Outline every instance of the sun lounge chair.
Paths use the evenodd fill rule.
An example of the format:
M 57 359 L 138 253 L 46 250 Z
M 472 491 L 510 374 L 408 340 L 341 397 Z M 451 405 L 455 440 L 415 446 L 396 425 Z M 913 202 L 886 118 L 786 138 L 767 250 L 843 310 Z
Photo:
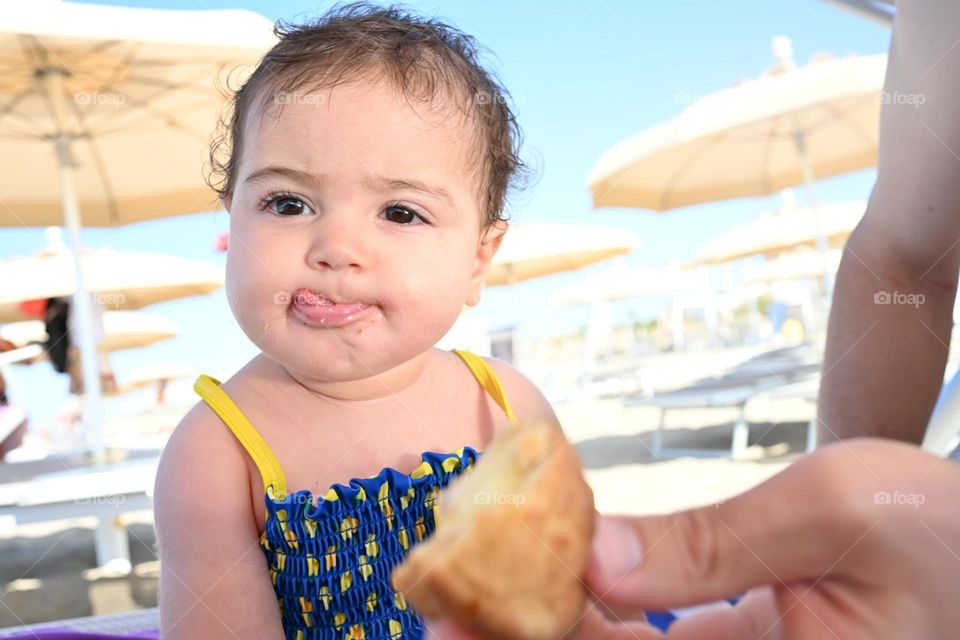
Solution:
M 716 450 L 666 450 L 663 446 L 663 435 L 666 415 L 669 410 L 730 407 L 738 409 L 738 416 L 733 428 L 730 455 L 734 459 L 742 458 L 747 446 L 749 429 L 745 414 L 748 401 L 759 394 L 816 375 L 820 367 L 819 351 L 808 345 L 774 350 L 764 353 L 734 367 L 721 376 L 699 380 L 686 387 L 649 396 L 642 395 L 625 398 L 625 403 L 631 406 L 657 407 L 661 412 L 657 430 L 654 434 L 652 452 L 658 459 L 680 455 L 719 455 Z
M 0 520 L 16 525 L 92 516 L 99 518 L 95 536 L 98 565 L 112 572 L 125 573 L 130 570 L 129 544 L 126 530 L 119 517 L 122 513 L 152 509 L 151 495 L 159 457 L 155 450 L 133 453 L 126 461 L 103 464 L 95 464 L 81 457 L 55 457 L 32 461 L 0 464 Z

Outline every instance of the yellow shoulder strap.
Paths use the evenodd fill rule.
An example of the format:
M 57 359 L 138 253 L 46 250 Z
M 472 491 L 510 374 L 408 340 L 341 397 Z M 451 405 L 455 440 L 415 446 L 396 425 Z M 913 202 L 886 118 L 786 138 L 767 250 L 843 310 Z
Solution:
M 452 351 L 461 358 L 482 386 L 503 410 L 510 422 L 517 422 L 517 418 L 512 409 L 499 379 L 485 359 L 470 352 L 455 350 Z
M 274 499 L 282 499 L 286 497 L 287 490 L 285 478 L 280 465 L 267 444 L 233 401 L 221 387 L 219 381 L 207 375 L 200 375 L 194 385 L 194 389 L 230 429 L 249 454 L 259 469 L 266 492 Z

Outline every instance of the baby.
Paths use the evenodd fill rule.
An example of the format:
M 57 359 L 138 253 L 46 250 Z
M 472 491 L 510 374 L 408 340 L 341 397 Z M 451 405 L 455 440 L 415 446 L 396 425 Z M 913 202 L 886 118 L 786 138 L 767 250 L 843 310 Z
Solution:
M 543 395 L 520 374 L 500 362 L 434 348 L 465 306 L 478 304 L 488 270 L 505 232 L 504 198 L 522 167 L 517 155 L 520 134 L 502 88 L 480 65 L 474 40 L 446 24 L 360 3 L 335 10 L 313 25 L 278 27 L 279 41 L 235 95 L 228 129 L 211 152 L 220 198 L 231 217 L 226 290 L 235 319 L 261 352 L 224 384 L 204 375 L 194 385 L 203 400 L 182 420 L 162 454 L 155 493 L 155 514 L 161 562 L 160 598 L 162 638 L 409 639 L 423 636 L 423 623 L 390 584 L 390 571 L 435 528 L 434 510 L 440 490 L 471 466 L 500 423 L 557 419 Z

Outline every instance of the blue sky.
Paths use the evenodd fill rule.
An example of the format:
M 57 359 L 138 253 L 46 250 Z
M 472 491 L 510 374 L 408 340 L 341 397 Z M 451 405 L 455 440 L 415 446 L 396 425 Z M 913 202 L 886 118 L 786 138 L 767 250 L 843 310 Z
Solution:
M 717 2 L 713 0 L 485 0 L 435 0 L 404 3 L 420 13 L 442 17 L 476 37 L 491 53 L 489 58 L 515 100 L 525 137 L 524 156 L 536 167 L 539 179 L 513 201 L 510 211 L 513 220 L 614 225 L 629 228 L 641 237 L 643 244 L 629 259 L 630 263 L 655 265 L 687 260 L 712 236 L 777 205 L 777 198 L 746 199 L 697 206 L 661 214 L 627 209 L 592 210 L 585 182 L 588 171 L 602 152 L 613 143 L 678 113 L 691 100 L 763 72 L 772 62 L 770 40 L 779 33 L 791 37 L 797 61 L 804 64 L 814 52 L 871 54 L 887 51 L 890 32 L 818 0 L 748 0 Z M 221 292 L 210 296 L 171 302 L 144 309 L 176 320 L 183 335 L 139 351 L 114 354 L 118 378 L 152 361 L 184 361 L 213 374 L 228 375 L 256 352 L 236 326 Z M 83 231 L 86 246 L 161 252 L 218 262 L 225 258 L 213 250 L 214 239 L 228 224 L 225 212 L 169 218 L 115 229 Z M 586 321 L 586 310 L 543 311 L 546 297 L 556 288 L 605 266 L 572 275 L 560 275 L 487 292 L 482 310 L 498 326 L 516 324 L 526 336 L 568 330 Z M 124 2 L 99 3 L 178 9 L 248 8 L 271 19 L 300 20 L 320 14 L 331 2 L 266 1 Z M 18 380 L 36 421 L 42 422 L 65 398 L 66 379 L 43 363 L 26 371 L 18 367 Z M 864 199 L 869 194 L 874 172 L 864 171 L 818 183 L 817 193 L 821 200 Z M 33 253 L 44 245 L 43 229 L 0 229 L 0 257 Z

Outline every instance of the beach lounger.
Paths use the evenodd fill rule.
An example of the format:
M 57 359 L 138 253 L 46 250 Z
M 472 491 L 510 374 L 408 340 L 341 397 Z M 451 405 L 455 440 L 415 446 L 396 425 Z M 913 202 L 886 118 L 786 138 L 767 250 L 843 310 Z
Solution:
M 158 451 L 144 451 L 131 454 L 130 458 L 121 462 L 94 464 L 82 457 L 54 457 L 33 461 L 0 464 L 0 522 L 9 526 L 93 516 L 98 518 L 95 540 L 98 565 L 109 571 L 122 574 L 130 571 L 129 544 L 126 529 L 119 516 L 123 513 L 153 509 L 151 497 L 159 456 Z
M 781 385 L 762 395 L 774 400 L 793 398 L 799 399 L 816 404 L 818 397 L 821 376 L 817 375 L 798 382 Z M 806 453 L 812 452 L 816 448 L 817 440 L 817 418 L 816 411 L 808 424 L 806 447 Z
M 659 408 L 660 414 L 658 426 L 653 438 L 652 454 L 659 459 L 681 455 L 705 456 L 725 454 L 715 450 L 693 449 L 665 449 L 662 444 L 667 411 L 681 409 L 724 408 L 729 407 L 738 409 L 738 415 L 733 428 L 729 456 L 734 459 L 740 459 L 746 451 L 749 433 L 749 426 L 745 416 L 746 406 L 750 399 L 760 394 L 816 375 L 820 368 L 820 351 L 810 346 L 802 346 L 773 350 L 750 359 L 734 367 L 719 377 L 703 379 L 683 388 L 647 396 L 643 395 L 627 397 L 624 402 L 629 406 L 643 406 Z

